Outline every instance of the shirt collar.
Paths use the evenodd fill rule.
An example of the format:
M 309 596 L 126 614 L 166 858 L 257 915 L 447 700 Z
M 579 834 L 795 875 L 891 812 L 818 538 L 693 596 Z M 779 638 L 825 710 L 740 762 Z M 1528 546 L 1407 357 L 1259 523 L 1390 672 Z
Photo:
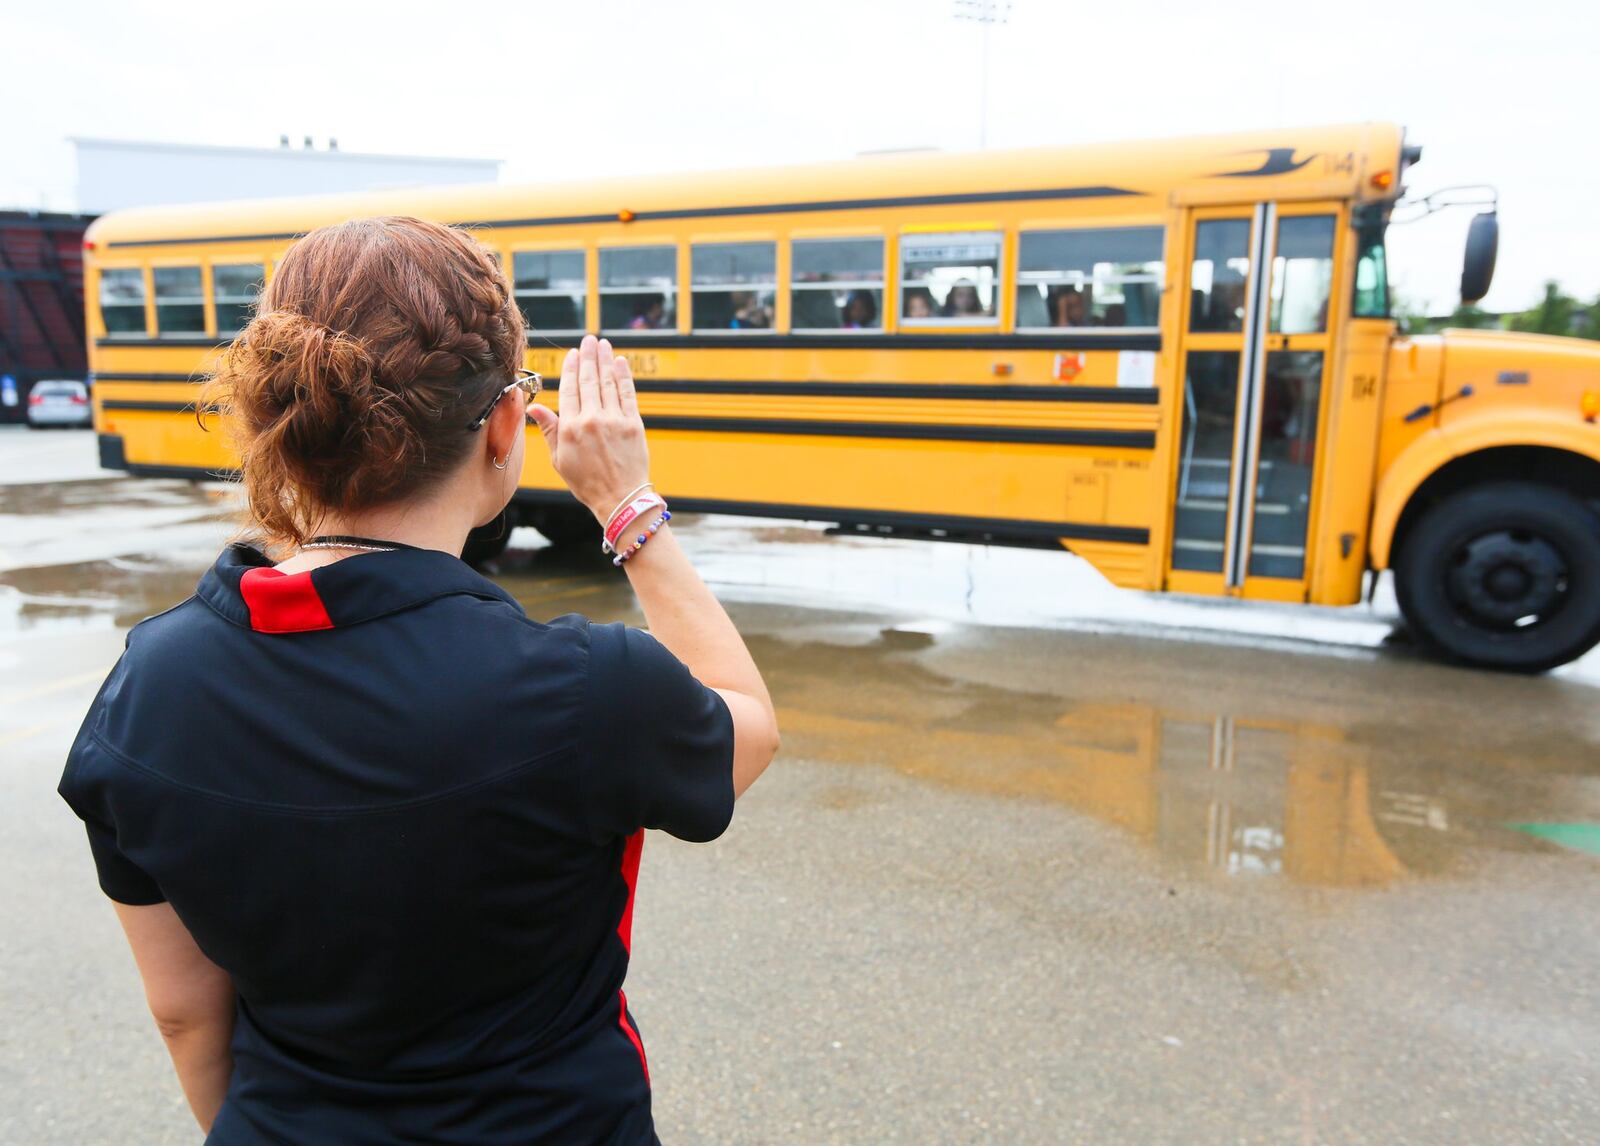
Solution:
M 447 595 L 463 595 L 502 601 L 523 612 L 516 600 L 499 586 L 478 574 L 457 557 L 437 550 L 410 549 L 360 554 L 300 573 L 284 574 L 273 568 L 271 559 L 250 544 L 236 543 L 227 547 L 200 581 L 195 596 L 228 621 L 260 632 L 291 633 L 349 626 L 407 609 Z

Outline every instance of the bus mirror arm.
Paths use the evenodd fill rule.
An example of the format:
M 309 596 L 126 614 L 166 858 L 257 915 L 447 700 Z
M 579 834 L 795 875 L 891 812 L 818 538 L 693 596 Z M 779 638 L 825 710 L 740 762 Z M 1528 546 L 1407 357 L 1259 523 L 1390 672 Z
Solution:
M 1441 400 L 1436 404 L 1424 403 L 1403 416 L 1403 423 L 1412 423 L 1421 419 L 1453 402 L 1473 396 L 1474 388 L 1470 385 L 1464 385 L 1458 392 Z
M 1488 293 L 1494 273 L 1498 243 L 1498 191 L 1492 185 L 1460 185 L 1440 189 L 1416 199 L 1402 199 L 1394 206 L 1398 218 L 1391 215 L 1391 225 L 1411 223 L 1445 209 L 1466 206 L 1488 207 L 1471 220 L 1465 246 L 1460 284 L 1460 295 L 1463 303 L 1476 303 Z
M 1389 225 L 1402 225 L 1412 223 L 1444 210 L 1462 207 L 1487 207 L 1490 213 L 1498 213 L 1498 190 L 1492 185 L 1476 185 L 1456 185 L 1438 189 L 1425 196 L 1402 198 L 1394 204 Z

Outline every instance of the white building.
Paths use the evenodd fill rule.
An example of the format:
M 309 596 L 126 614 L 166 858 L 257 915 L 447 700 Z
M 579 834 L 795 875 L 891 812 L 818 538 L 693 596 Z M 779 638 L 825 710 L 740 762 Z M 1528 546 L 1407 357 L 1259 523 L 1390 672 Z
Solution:
M 234 147 L 80 138 L 70 139 L 76 148 L 78 211 L 98 215 L 125 207 L 262 198 L 429 185 L 495 182 L 502 160 L 365 154 L 341 151 L 331 139 L 325 149 L 316 149 L 308 137 L 303 147 L 290 147 L 286 138 L 279 148 Z

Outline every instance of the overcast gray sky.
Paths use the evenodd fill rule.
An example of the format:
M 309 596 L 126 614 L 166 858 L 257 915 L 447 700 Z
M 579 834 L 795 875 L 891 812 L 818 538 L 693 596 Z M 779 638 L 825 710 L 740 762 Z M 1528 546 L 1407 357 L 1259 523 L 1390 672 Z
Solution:
M 0 206 L 74 208 L 71 135 L 273 146 L 280 134 L 336 136 L 345 150 L 503 157 L 505 179 L 527 181 L 832 159 L 890 146 L 973 150 L 980 141 L 981 30 L 953 18 L 953 0 L 609 0 L 366 4 L 285 0 L 262 3 L 11 0 L 0 9 L 6 112 L 0 116 Z M 1585 0 L 1314 2 L 1304 0 L 1014 0 L 1008 22 L 990 33 L 989 147 L 1048 145 L 1374 119 L 1400 121 L 1427 152 L 1409 180 L 1415 192 L 1466 182 L 1493 182 L 1502 195 L 1499 275 L 1485 306 L 1507 310 L 1532 304 L 1547 277 L 1589 300 L 1600 293 L 1600 150 L 1594 144 L 1600 8 Z M 1467 210 L 1396 229 L 1392 242 L 1398 289 L 1437 312 L 1453 307 Z

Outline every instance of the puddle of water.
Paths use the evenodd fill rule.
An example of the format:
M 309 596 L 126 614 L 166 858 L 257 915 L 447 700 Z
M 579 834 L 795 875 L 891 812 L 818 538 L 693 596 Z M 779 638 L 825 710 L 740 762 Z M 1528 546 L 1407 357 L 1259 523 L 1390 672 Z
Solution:
M 1299 657 L 1257 653 L 1259 680 L 1236 679 L 1227 686 L 1230 712 L 1191 708 L 1156 682 L 1119 700 L 1104 700 L 1074 692 L 1075 668 L 1095 669 L 1091 658 L 1139 655 L 1111 638 L 1050 637 L 1059 647 L 1035 663 L 1032 652 L 1007 648 L 1004 636 L 991 636 L 992 655 L 1023 659 L 1019 672 L 1039 680 L 1038 692 L 946 677 L 923 663 L 935 636 L 887 628 L 876 641 L 850 646 L 759 637 L 751 642 L 779 705 L 787 752 L 840 765 L 887 766 L 926 781 L 979 793 L 1055 801 L 1121 830 L 1151 849 L 1177 874 L 1250 880 L 1277 879 L 1324 887 L 1376 888 L 1419 877 L 1464 875 L 1501 853 L 1549 849 L 1503 826 L 1508 820 L 1600 818 L 1600 745 L 1576 731 L 1557 731 L 1475 750 L 1471 727 L 1432 727 L 1412 720 L 1402 699 L 1352 728 L 1294 713 L 1263 699 L 1253 715 L 1251 696 L 1278 673 L 1295 671 Z M 1209 661 L 1203 648 L 1180 645 L 1176 655 L 1203 680 Z
M 129 628 L 146 617 L 165 610 L 192 594 L 201 570 L 185 559 L 171 560 L 157 553 L 138 556 L 8 571 L 0 582 L 0 638 L 9 633 L 64 632 L 108 627 Z

